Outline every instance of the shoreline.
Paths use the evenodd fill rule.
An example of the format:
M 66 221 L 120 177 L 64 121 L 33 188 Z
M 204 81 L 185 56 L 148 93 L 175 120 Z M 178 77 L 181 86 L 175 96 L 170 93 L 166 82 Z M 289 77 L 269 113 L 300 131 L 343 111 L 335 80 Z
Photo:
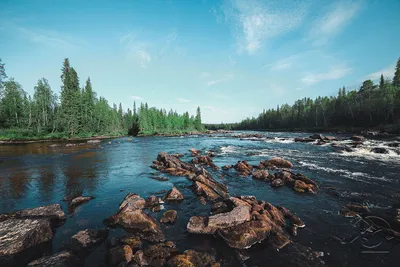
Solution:
M 38 139 L 14 140 L 0 140 L 0 145 L 5 144 L 3 145 L 12 144 L 24 144 L 35 143 L 54 142 L 60 142 L 77 141 L 94 140 L 98 139 L 102 140 L 109 139 L 124 137 L 126 137 L 129 135 L 122 135 L 120 136 L 99 136 L 85 137 L 69 138 L 65 138 L 45 139 Z

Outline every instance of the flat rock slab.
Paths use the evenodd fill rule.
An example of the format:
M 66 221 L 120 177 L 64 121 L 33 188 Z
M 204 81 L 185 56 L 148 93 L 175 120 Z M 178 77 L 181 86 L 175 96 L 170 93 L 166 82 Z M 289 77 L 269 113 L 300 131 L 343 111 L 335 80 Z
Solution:
M 33 261 L 26 266 L 30 267 L 79 267 L 83 266 L 83 264 L 75 255 L 70 252 L 66 251 L 62 251 L 60 252 L 50 256 L 46 256 Z
M 53 205 L 43 206 L 35 208 L 20 210 L 10 213 L 0 215 L 0 221 L 4 221 L 4 220 L 13 218 L 18 219 L 47 219 L 51 220 L 52 223 L 58 224 L 62 222 L 66 219 L 66 215 L 62 209 L 60 204 L 51 204 Z
M 0 266 L 5 262 L 12 262 L 14 256 L 19 253 L 23 251 L 36 246 L 52 239 L 53 235 L 51 227 L 50 221 L 45 219 L 7 219 L 7 220 L 0 222 Z

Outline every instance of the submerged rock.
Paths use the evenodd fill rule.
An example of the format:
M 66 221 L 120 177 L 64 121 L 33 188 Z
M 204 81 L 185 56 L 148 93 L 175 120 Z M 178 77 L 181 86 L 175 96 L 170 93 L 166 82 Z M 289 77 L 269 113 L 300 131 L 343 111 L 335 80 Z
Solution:
M 168 191 L 168 192 L 164 198 L 165 200 L 170 201 L 180 201 L 184 199 L 184 197 L 182 193 L 175 187 L 172 188 L 172 189 Z
M 72 212 L 79 206 L 90 201 L 91 200 L 95 198 L 92 196 L 78 196 L 80 197 L 73 198 L 69 204 L 68 207 L 69 211 Z
M 389 150 L 385 148 L 381 147 L 376 147 L 372 149 L 371 152 L 381 154 L 388 154 L 389 152 Z
M 45 256 L 31 262 L 26 266 L 30 267 L 79 267 L 83 267 L 84 265 L 82 261 L 78 259 L 75 255 L 68 251 L 62 251 L 60 252 L 50 256 Z
M 108 235 L 108 229 L 103 229 L 99 230 L 95 229 L 87 229 L 80 231 L 74 235 L 66 246 L 70 250 L 77 255 L 81 256 L 85 256 L 89 254 L 103 242 L 107 239 Z
M 295 142 L 314 142 L 315 140 L 311 138 L 303 137 L 305 138 L 301 137 L 296 137 L 295 140 Z
M 53 234 L 50 221 L 47 219 L 17 219 L 11 218 L 0 222 L 0 266 L 19 266 L 15 263 L 21 261 L 19 254 L 26 250 L 34 248 L 39 245 L 52 239 Z M 29 254 L 25 260 L 29 261 Z
M 177 218 L 177 211 L 173 210 L 167 210 L 162 216 L 162 218 L 160 220 L 161 223 L 169 223 L 174 224 Z
M 355 135 L 350 138 L 350 139 L 354 141 L 360 142 L 364 142 L 365 141 L 365 137 L 359 135 Z

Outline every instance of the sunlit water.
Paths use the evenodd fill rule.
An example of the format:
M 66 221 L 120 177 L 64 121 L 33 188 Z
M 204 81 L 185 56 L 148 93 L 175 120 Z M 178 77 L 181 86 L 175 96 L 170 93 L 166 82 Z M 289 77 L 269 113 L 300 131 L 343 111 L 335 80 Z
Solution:
M 60 203 L 67 212 L 66 204 L 61 200 L 65 197 L 74 194 L 93 195 L 95 199 L 79 207 L 73 214 L 69 214 L 66 223 L 57 229 L 53 241 L 53 252 L 57 252 L 61 247 L 63 242 L 80 230 L 90 228 L 103 228 L 102 220 L 115 213 L 120 202 L 128 192 L 138 193 L 141 197 L 147 197 L 161 190 L 168 190 L 174 185 L 185 195 L 185 200 L 180 204 L 164 204 L 165 209 L 176 209 L 178 213 L 178 222 L 172 226 L 162 226 L 167 239 L 175 242 L 179 250 L 191 249 L 214 252 L 230 266 L 240 266 L 240 262 L 235 260 L 233 252 L 218 238 L 188 234 L 185 230 L 189 217 L 196 215 L 205 215 L 209 213 L 209 206 L 201 205 L 197 197 L 191 191 L 191 182 L 184 177 L 169 176 L 169 181 L 158 181 L 150 178 L 156 171 L 149 167 L 159 152 L 186 153 L 192 147 L 205 151 L 212 150 L 217 152 L 214 162 L 219 166 L 235 163 L 239 160 L 247 160 L 252 164 L 258 164 L 260 160 L 267 159 L 273 156 L 285 157 L 295 165 L 294 171 L 302 173 L 320 183 L 321 189 L 317 195 L 299 194 L 287 187 L 271 188 L 268 183 L 238 176 L 234 170 L 213 172 L 215 177 L 223 173 L 221 181 L 227 185 L 231 195 L 252 195 L 276 205 L 283 205 L 299 216 L 307 226 L 292 240 L 315 250 L 324 252 L 323 260 L 330 266 L 398 266 L 400 249 L 396 244 L 392 245 L 388 254 L 382 255 L 362 254 L 360 246 L 356 242 L 350 243 L 360 232 L 359 227 L 353 226 L 354 220 L 343 217 L 338 213 L 344 204 L 354 202 L 363 203 L 373 207 L 387 208 L 400 202 L 400 158 L 394 149 L 385 155 L 378 155 L 359 149 L 352 153 L 338 153 L 329 146 L 319 146 L 308 143 L 294 143 L 293 137 L 309 135 L 298 133 L 264 133 L 272 139 L 260 140 L 242 140 L 225 135 L 214 136 L 170 137 L 142 137 L 113 139 L 111 146 L 105 140 L 99 145 L 84 145 L 72 147 L 50 148 L 48 143 L 40 143 L 21 145 L 0 145 L 0 213 L 56 203 Z M 282 261 L 267 253 L 262 253 L 266 245 L 260 244 L 250 249 L 250 259 L 246 262 L 246 266 L 276 266 Z M 97 266 L 104 265 L 106 248 L 104 244 L 87 258 L 85 266 Z M 120 236 L 124 233 L 122 229 L 111 229 L 110 236 Z M 371 146 L 386 146 L 380 141 L 370 141 Z M 158 220 L 163 212 L 151 213 Z M 188 161 L 192 158 L 187 154 L 182 160 Z M 328 187 L 336 187 L 334 195 Z

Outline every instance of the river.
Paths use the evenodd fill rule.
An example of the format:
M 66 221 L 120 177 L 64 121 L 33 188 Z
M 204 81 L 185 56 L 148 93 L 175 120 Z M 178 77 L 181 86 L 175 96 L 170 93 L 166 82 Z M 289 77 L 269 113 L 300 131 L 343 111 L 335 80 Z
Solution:
M 127 137 L 103 141 L 98 145 L 83 144 L 72 147 L 49 147 L 49 143 L 38 143 L 15 145 L 0 145 L 0 213 L 58 203 L 67 211 L 63 198 L 72 194 L 80 194 L 94 196 L 93 200 L 81 206 L 72 214 L 68 214 L 66 223 L 57 229 L 52 242 L 52 252 L 58 251 L 64 241 L 80 230 L 88 228 L 104 228 L 103 220 L 116 212 L 119 204 L 128 192 L 134 192 L 145 198 L 161 190 L 168 190 L 175 186 L 184 194 L 185 200 L 180 204 L 164 204 L 165 208 L 178 210 L 178 221 L 172 226 L 161 226 L 168 240 L 174 241 L 179 250 L 194 249 L 201 251 L 216 251 L 218 257 L 224 260 L 226 266 L 267 266 L 283 266 L 282 261 L 274 254 L 264 253 L 263 243 L 256 245 L 248 250 L 249 259 L 241 264 L 224 242 L 212 236 L 191 235 L 186 232 L 186 224 L 191 216 L 209 213 L 209 207 L 201 204 L 190 188 L 191 182 L 184 177 L 169 176 L 169 181 L 158 181 L 150 178 L 155 171 L 149 167 L 159 152 L 186 153 L 182 160 L 187 161 L 191 159 L 189 151 L 191 147 L 204 151 L 213 150 L 217 153 L 213 160 L 218 167 L 228 164 L 234 164 L 239 160 L 245 160 L 254 165 L 273 156 L 283 157 L 294 164 L 293 172 L 299 172 L 319 183 L 320 189 L 317 195 L 296 193 L 288 187 L 272 188 L 266 182 L 238 176 L 235 170 L 223 171 L 211 171 L 215 177 L 224 172 L 221 181 L 227 185 L 231 195 L 253 195 L 272 204 L 285 206 L 300 217 L 307 225 L 291 240 L 325 253 L 322 258 L 328 266 L 398 266 L 400 249 L 397 243 L 382 244 L 377 252 L 365 253 L 365 246 L 360 245 L 361 233 L 355 219 L 341 216 L 339 212 L 346 203 L 361 203 L 373 208 L 386 209 L 400 203 L 400 157 L 395 148 L 390 148 L 389 154 L 376 154 L 362 148 L 350 153 L 339 153 L 329 145 L 319 146 L 314 144 L 293 142 L 295 137 L 310 135 L 303 133 L 264 132 L 266 139 L 244 139 L 234 138 L 229 134 L 205 136 L 171 137 Z M 103 266 L 106 248 L 105 243 L 86 259 L 86 266 Z M 367 140 L 366 145 L 385 147 L 385 141 Z M 122 235 L 123 229 L 111 229 L 110 236 Z M 162 212 L 151 213 L 157 219 L 161 218 Z

